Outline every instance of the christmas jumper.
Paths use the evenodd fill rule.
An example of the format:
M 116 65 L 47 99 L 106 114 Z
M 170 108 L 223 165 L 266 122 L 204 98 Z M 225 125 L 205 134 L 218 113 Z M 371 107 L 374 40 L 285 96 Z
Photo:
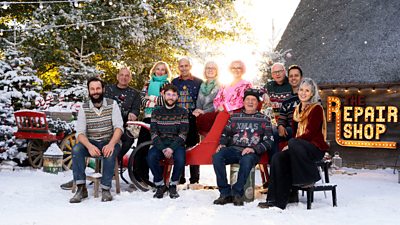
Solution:
M 268 116 L 264 115 L 259 112 L 252 114 L 246 114 L 243 109 L 241 112 L 233 113 L 228 121 L 227 125 L 225 127 L 220 140 L 221 145 L 231 146 L 236 148 L 242 150 L 247 147 L 253 148 L 257 154 L 261 154 L 267 151 L 272 149 L 273 139 L 272 129 L 270 120 Z
M 173 79 L 171 83 L 177 87 L 178 89 L 179 98 L 177 104 L 179 106 L 188 110 L 190 114 L 196 107 L 196 103 L 201 83 L 204 82 L 200 79 L 191 75 L 190 78 L 189 78 L 185 80 L 180 76 L 174 79 Z
M 161 151 L 168 147 L 174 150 L 180 147 L 184 147 L 185 142 L 189 128 L 188 114 L 187 110 L 176 105 L 173 108 L 169 109 L 165 106 L 154 109 L 152 114 L 150 130 L 151 134 L 151 138 L 153 141 L 153 145 L 157 147 Z
M 117 102 L 120 108 L 124 124 L 128 121 L 128 117 L 129 113 L 133 113 L 134 115 L 139 116 L 140 112 L 140 107 L 141 101 L 140 92 L 135 89 L 129 87 L 125 88 L 120 88 L 115 84 L 111 85 L 107 85 L 105 88 L 105 92 L 104 97 L 108 98 L 113 99 Z

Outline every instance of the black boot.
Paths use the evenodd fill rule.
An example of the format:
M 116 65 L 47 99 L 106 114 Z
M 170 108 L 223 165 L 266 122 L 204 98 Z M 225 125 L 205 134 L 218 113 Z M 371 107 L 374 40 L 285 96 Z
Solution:
M 87 189 L 85 184 L 80 184 L 78 185 L 77 186 L 77 190 L 74 196 L 70 199 L 70 203 L 80 203 L 82 200 L 83 199 L 88 197 L 88 194 Z
M 241 196 L 235 195 L 233 199 L 233 204 L 236 206 L 243 206 L 244 204 L 243 198 Z
M 299 202 L 298 191 L 299 190 L 291 190 L 290 195 L 289 193 L 288 203 L 295 203 Z
M 102 197 L 101 201 L 103 202 L 112 201 L 113 199 L 112 195 L 111 194 L 109 189 L 102 189 Z
M 220 205 L 224 205 L 230 203 L 234 202 L 233 201 L 233 200 L 232 196 L 226 196 L 224 197 L 220 196 L 219 198 L 213 201 L 213 204 Z
M 153 196 L 153 198 L 163 198 L 164 194 L 167 190 L 167 187 L 164 185 L 159 185 L 161 186 L 157 186 L 156 192 Z
M 170 198 L 178 198 L 179 196 L 179 194 L 177 192 L 177 186 L 175 185 L 169 185 L 169 194 Z

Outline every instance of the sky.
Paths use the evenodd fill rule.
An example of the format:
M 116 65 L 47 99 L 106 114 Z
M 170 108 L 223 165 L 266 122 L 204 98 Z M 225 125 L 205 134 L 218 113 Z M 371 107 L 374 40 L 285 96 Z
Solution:
M 246 63 L 247 71 L 243 78 L 250 81 L 254 81 L 258 73 L 256 64 L 260 59 L 259 54 L 263 51 L 269 50 L 275 47 L 278 42 L 297 7 L 300 1 L 301 0 L 239 0 L 235 2 L 235 7 L 239 15 L 245 18 L 247 22 L 251 25 L 254 44 L 250 44 L 239 41 L 232 43 L 231 42 L 227 43 L 222 47 L 224 54 L 218 57 L 212 58 L 211 60 L 216 61 L 220 69 L 220 82 L 226 84 L 231 81 L 231 77 L 227 69 L 231 61 L 238 59 L 242 60 Z M 195 61 L 193 68 L 194 74 L 200 77 L 202 77 L 204 65 Z M 274 33 L 273 31 L 272 24 L 274 24 Z

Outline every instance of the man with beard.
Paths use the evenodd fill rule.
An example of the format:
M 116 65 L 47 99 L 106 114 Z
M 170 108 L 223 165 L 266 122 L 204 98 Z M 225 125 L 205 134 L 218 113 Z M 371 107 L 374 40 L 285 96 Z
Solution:
M 164 106 L 156 108 L 152 113 L 150 131 L 153 142 L 153 147 L 149 150 L 147 159 L 149 167 L 153 175 L 155 184 L 157 189 L 153 197 L 156 198 L 163 198 L 165 192 L 169 191 L 170 198 L 178 198 L 177 187 L 178 182 L 185 165 L 185 142 L 189 128 L 188 114 L 187 110 L 176 105 L 178 98 L 178 89 L 174 85 L 170 84 L 165 86 L 163 95 L 165 102 Z M 174 162 L 173 170 L 168 189 L 163 178 L 163 169 L 160 165 L 160 160 L 165 158 L 170 159 L 172 158 Z
M 103 97 L 104 93 L 104 86 L 103 81 L 96 77 L 92 77 L 87 82 L 90 100 L 83 104 L 78 113 L 78 118 L 76 126 L 76 135 L 78 142 L 72 149 L 72 165 L 74 181 L 77 186 L 77 190 L 74 196 L 70 199 L 70 203 L 78 203 L 88 196 L 86 185 L 86 176 L 85 172 L 86 162 L 85 157 L 100 157 L 103 161 L 103 170 L 101 180 L 102 196 L 101 201 L 112 201 L 112 196 L 110 191 L 115 164 L 115 159 L 120 149 L 119 142 L 124 129 L 120 110 L 116 101 Z
M 121 113 L 123 121 L 124 127 L 125 129 L 127 121 L 136 121 L 140 112 L 140 108 L 141 100 L 140 93 L 135 89 L 129 87 L 129 83 L 131 82 L 132 78 L 132 72 L 126 67 L 122 67 L 119 71 L 116 77 L 117 79 L 117 84 L 106 85 L 104 95 L 104 97 L 115 100 L 120 108 Z M 128 151 L 134 142 L 134 138 L 130 135 L 128 130 L 125 130 L 121 138 L 122 144 L 120 152 L 119 150 L 118 159 L 121 166 L 123 157 Z M 145 158 L 143 157 L 141 165 L 143 165 L 141 169 L 143 174 L 147 174 L 147 179 L 149 173 Z M 73 180 L 60 185 L 61 189 L 67 190 L 71 190 L 73 186 Z

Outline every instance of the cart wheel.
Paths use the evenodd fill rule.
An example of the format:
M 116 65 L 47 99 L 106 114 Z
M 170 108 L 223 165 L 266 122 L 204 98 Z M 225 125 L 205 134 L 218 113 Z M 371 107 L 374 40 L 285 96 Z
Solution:
M 50 143 L 48 142 L 46 142 L 40 139 L 36 139 L 29 141 L 27 148 L 28 159 L 32 167 L 37 168 L 38 168 L 42 167 L 43 161 L 43 154 L 44 152 L 48 147 Z
M 132 152 L 129 159 L 128 166 L 128 170 L 130 178 L 132 182 L 139 190 L 144 191 L 148 191 L 154 187 L 155 187 L 154 183 L 148 180 L 142 179 L 139 175 L 134 172 L 135 162 L 136 156 L 138 152 L 142 151 L 146 148 L 145 147 L 149 148 L 152 144 L 152 141 L 147 141 L 138 145 Z
M 70 170 L 72 165 L 72 148 L 79 142 L 76 140 L 75 133 L 71 133 L 65 137 L 64 138 L 62 142 L 60 147 L 63 152 L 63 165 L 62 165 L 64 170 Z

